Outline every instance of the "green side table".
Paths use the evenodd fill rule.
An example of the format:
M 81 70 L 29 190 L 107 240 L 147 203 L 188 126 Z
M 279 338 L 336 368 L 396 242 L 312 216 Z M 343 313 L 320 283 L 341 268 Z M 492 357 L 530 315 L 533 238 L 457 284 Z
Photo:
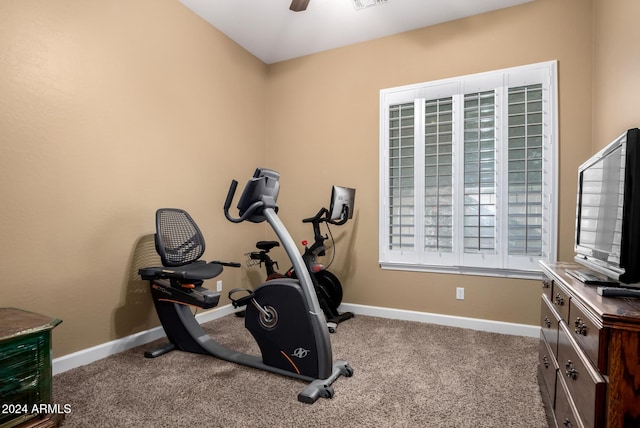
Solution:
M 52 396 L 51 330 L 63 321 L 61 320 L 14 308 L 0 308 L 0 428 L 14 427 L 36 416 L 43 416 L 38 413 L 33 413 L 33 409 L 38 409 L 40 404 L 49 404 Z

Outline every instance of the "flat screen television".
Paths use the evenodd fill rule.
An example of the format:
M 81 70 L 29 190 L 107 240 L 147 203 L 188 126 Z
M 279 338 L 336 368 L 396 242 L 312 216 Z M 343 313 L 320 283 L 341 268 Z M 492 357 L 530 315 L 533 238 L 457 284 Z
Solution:
M 575 244 L 575 260 L 588 268 L 622 284 L 640 287 L 640 131 L 636 128 L 628 130 L 582 164 L 578 170 L 578 187 Z

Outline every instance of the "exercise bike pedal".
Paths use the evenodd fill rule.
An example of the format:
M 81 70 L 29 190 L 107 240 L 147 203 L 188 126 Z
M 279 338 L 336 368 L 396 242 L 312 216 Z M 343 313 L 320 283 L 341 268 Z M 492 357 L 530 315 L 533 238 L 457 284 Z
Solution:
M 235 308 L 246 306 L 253 298 L 254 294 L 251 290 L 239 288 L 234 288 L 228 292 L 228 297 L 232 303 L 232 306 Z M 237 299 L 233 299 L 232 295 L 238 292 L 244 292 L 248 293 L 247 295 Z

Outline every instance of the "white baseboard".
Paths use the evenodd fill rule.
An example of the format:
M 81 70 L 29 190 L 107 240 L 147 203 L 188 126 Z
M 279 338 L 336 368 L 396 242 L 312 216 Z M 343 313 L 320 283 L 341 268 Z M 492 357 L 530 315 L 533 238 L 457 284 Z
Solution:
M 83 350 L 57 358 L 53 359 L 52 364 L 52 369 L 53 375 L 59 374 L 71 369 L 85 365 L 101 359 L 153 341 L 165 337 L 164 329 L 160 326 L 145 331 L 137 333 Z M 203 313 L 197 314 L 196 318 L 200 324 L 234 313 L 236 310 L 230 305 L 226 305 Z
M 354 304 L 349 304 L 343 303 L 339 308 L 339 312 L 349 311 L 358 314 L 378 317 L 435 324 L 503 334 L 531 337 L 537 338 L 540 334 L 540 326 L 512 323 L 481 319 L 438 314 L 405 310 L 387 308 Z
M 511 335 L 534 337 L 539 337 L 540 327 L 536 326 L 454 316 L 379 307 L 344 303 L 339 308 L 340 312 L 350 311 L 357 315 L 366 315 L 385 318 L 436 324 Z M 85 365 L 109 356 L 150 342 L 166 336 L 161 326 L 152 329 L 134 334 L 83 350 L 57 358 L 52 361 L 52 370 L 54 375 Z M 200 324 L 234 313 L 236 310 L 230 304 L 195 316 Z

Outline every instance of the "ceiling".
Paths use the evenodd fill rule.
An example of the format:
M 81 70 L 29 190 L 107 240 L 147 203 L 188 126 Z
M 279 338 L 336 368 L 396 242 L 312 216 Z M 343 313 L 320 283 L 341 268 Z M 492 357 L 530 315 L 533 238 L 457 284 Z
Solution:
M 392 0 L 359 10 L 354 7 L 354 0 L 311 0 L 306 11 L 294 12 L 289 10 L 290 0 L 179 0 L 187 7 L 265 63 L 269 64 L 327 50 L 449 21 L 529 2 L 534 0 Z M 359 0 L 366 3 L 373 0 Z

